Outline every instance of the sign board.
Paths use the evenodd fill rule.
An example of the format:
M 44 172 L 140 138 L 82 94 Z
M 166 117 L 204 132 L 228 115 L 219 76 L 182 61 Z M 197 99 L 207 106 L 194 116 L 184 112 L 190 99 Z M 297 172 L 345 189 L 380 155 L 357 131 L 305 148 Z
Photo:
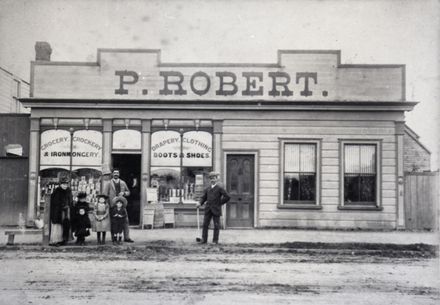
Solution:
M 73 166 L 81 166 L 86 167 L 101 166 L 102 162 L 102 133 L 98 131 L 92 130 L 80 130 L 74 132 L 73 137 L 73 143 L 72 162 Z
M 146 196 L 147 202 L 156 203 L 158 200 L 158 188 L 146 188 Z
M 143 227 L 145 228 L 149 228 L 153 229 L 154 227 L 154 220 L 155 210 L 150 208 L 146 208 L 144 209 L 143 218 Z
M 401 64 L 384 65 L 360 64 L 341 65 L 341 52 L 337 50 L 281 50 L 272 56 L 278 59 L 267 63 L 165 63 L 161 61 L 160 50 L 136 50 L 98 49 L 97 62 L 86 64 L 55 62 L 48 63 L 34 62 L 33 98 L 58 98 L 97 99 L 105 103 L 107 99 L 153 101 L 198 101 L 202 102 L 221 101 L 233 104 L 234 101 L 352 101 L 376 101 L 399 102 L 405 101 L 405 66 Z
M 69 131 L 58 129 L 56 130 L 47 130 L 41 134 L 40 157 L 40 165 L 43 167 L 62 167 L 69 166 L 72 161 L 72 167 L 78 168 L 87 167 L 100 167 L 102 163 L 102 132 L 91 130 L 83 130 L 75 131 L 73 134 L 72 153 L 71 150 L 71 136 Z
M 191 131 L 183 133 L 183 144 L 181 148 L 181 137 L 179 132 L 166 130 L 154 132 L 151 137 L 151 166 L 167 166 L 180 167 L 180 157 L 184 158 L 182 161 L 184 167 L 212 167 L 212 134 L 204 131 Z
M 47 165 L 55 167 L 70 164 L 70 141 L 71 139 L 69 131 L 65 130 L 48 130 L 41 133 L 40 146 L 40 165 L 43 166 Z

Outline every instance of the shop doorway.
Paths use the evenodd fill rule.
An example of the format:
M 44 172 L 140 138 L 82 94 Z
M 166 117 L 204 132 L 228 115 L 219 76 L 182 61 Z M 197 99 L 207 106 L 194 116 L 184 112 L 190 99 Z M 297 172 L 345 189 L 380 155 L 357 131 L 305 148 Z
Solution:
M 254 227 L 254 199 L 255 181 L 254 172 L 255 156 L 253 155 L 235 154 L 227 155 L 226 188 L 231 197 L 230 201 L 226 204 L 226 227 Z
M 141 154 L 112 154 L 112 162 L 113 168 L 116 168 L 120 170 L 120 178 L 126 182 L 131 194 L 127 199 L 128 201 L 128 205 L 127 209 L 130 225 L 140 225 L 140 180 L 141 158 Z

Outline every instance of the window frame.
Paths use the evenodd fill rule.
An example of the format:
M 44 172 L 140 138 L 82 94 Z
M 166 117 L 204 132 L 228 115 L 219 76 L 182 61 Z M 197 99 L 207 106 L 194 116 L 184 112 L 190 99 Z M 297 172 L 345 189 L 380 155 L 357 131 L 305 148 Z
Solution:
M 280 167 L 279 174 L 280 180 L 279 189 L 279 202 L 277 206 L 280 209 L 322 209 L 321 200 L 321 182 L 322 174 L 321 176 L 322 156 L 321 152 L 322 142 L 322 138 L 279 138 L 280 142 L 280 148 L 279 146 L 280 156 Z M 294 201 L 284 201 L 284 176 L 285 154 L 285 144 L 314 144 L 316 149 L 315 154 L 315 172 L 316 176 L 315 191 L 315 201 L 300 201 L 302 200 Z
M 339 139 L 339 146 L 340 166 L 339 173 L 340 171 L 339 180 L 339 201 L 338 210 L 376 210 L 380 211 L 383 210 L 382 203 L 382 196 L 381 198 L 382 190 L 382 139 Z M 376 168 L 375 195 L 376 201 L 370 204 L 366 203 L 346 203 L 344 194 L 345 194 L 344 184 L 345 178 L 345 145 L 356 145 L 360 146 L 365 145 L 374 145 L 376 148 Z

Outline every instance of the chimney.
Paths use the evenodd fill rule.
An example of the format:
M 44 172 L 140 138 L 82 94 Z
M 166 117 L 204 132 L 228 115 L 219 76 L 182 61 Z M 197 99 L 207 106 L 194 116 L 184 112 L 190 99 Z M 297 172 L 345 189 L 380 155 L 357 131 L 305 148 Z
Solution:
M 37 41 L 35 44 L 35 50 L 36 54 L 35 56 L 35 60 L 46 61 L 50 61 L 50 58 L 52 51 L 50 44 L 47 42 L 41 41 Z

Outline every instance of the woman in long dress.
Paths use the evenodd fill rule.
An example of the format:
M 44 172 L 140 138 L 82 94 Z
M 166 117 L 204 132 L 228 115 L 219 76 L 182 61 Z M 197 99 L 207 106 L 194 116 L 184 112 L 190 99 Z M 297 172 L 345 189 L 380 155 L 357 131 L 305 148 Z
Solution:
M 63 245 L 67 243 L 69 239 L 70 235 L 70 210 L 72 207 L 72 193 L 69 187 L 69 179 L 66 177 L 61 177 L 59 181 L 59 185 L 54 191 L 51 195 L 50 204 L 50 245 Z

